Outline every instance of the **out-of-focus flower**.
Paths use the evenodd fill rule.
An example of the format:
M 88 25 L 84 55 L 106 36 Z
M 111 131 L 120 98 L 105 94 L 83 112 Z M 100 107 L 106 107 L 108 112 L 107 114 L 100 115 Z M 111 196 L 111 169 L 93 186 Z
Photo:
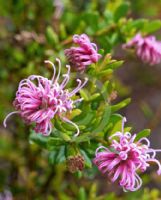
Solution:
M 70 49 L 66 49 L 65 52 L 65 54 L 72 67 L 77 71 L 79 71 L 83 72 L 87 67 L 87 66 L 92 64 L 98 62 L 98 61 L 101 57 L 100 53 L 99 55 L 98 53 L 97 46 L 95 43 L 91 43 L 89 38 L 86 34 L 82 34 L 80 35 L 74 35 L 73 38 L 73 42 L 79 46 L 77 47 L 71 47 Z
M 161 151 L 161 150 L 155 150 L 151 148 L 150 147 L 150 143 L 148 139 L 144 137 L 137 141 L 135 141 L 136 135 L 135 133 L 133 136 L 128 132 L 124 132 L 124 123 L 126 120 L 124 117 L 122 127 L 122 132 L 117 132 L 109 138 L 112 139 L 113 137 L 118 138 L 118 140 L 114 139 L 113 139 L 111 144 L 109 148 L 107 148 L 103 146 L 98 147 L 96 151 L 96 156 L 94 159 L 94 163 L 102 173 L 106 173 L 109 177 L 112 182 L 119 181 L 119 186 L 123 187 L 124 191 L 134 191 L 138 190 L 141 186 L 142 185 L 142 181 L 137 172 L 138 172 L 139 169 L 142 173 L 143 172 L 149 167 L 149 162 L 154 162 L 157 164 L 159 168 L 157 172 L 159 176 L 161 173 L 161 165 L 159 161 L 155 158 L 156 154 L 157 151 Z
M 25 45 L 33 41 L 36 41 L 38 43 L 43 44 L 45 43 L 45 39 L 43 34 L 37 34 L 34 32 L 29 32 L 24 30 L 23 29 L 20 33 L 15 35 L 14 38 L 14 39 L 22 45 Z
M 0 200 L 12 200 L 13 198 L 12 193 L 8 190 L 6 190 L 2 193 L 0 193 Z
M 135 48 L 137 56 L 143 61 L 143 62 L 148 63 L 151 65 L 153 65 L 157 64 L 161 62 L 161 42 L 157 41 L 155 37 L 153 36 L 142 37 L 141 34 L 137 34 L 133 39 L 126 44 L 123 45 L 123 48 Z
M 50 80 L 41 76 L 36 75 L 32 75 L 25 79 L 20 82 L 19 85 L 15 100 L 14 100 L 13 104 L 16 110 L 16 111 L 11 113 L 5 118 L 4 123 L 5 128 L 6 126 L 6 121 L 8 117 L 17 112 L 24 120 L 27 124 L 35 123 L 35 129 L 34 127 L 35 132 L 44 134 L 45 135 L 49 135 L 52 129 L 52 125 L 51 121 L 56 114 L 63 120 L 74 125 L 76 127 L 77 131 L 76 135 L 80 134 L 79 133 L 79 129 L 77 125 L 65 117 L 64 113 L 73 109 L 75 103 L 80 101 L 83 99 L 78 99 L 74 101 L 70 98 L 74 95 L 87 83 L 87 79 L 83 82 L 79 79 L 77 79 L 78 85 L 74 90 L 70 92 L 65 88 L 70 78 L 70 67 L 71 66 L 67 65 L 68 70 L 67 74 L 63 75 L 64 79 L 60 85 L 58 82 L 59 78 L 61 69 L 61 63 L 59 59 L 56 59 L 59 65 L 59 69 L 56 77 L 56 68 L 53 63 L 49 61 L 45 61 L 45 63 L 49 63 L 53 66 L 54 72 L 52 79 Z

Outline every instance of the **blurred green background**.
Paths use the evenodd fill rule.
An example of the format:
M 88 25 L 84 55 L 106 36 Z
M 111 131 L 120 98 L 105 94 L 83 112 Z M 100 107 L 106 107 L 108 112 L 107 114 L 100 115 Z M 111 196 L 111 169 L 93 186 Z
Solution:
M 50 68 L 45 67 L 43 62 L 46 58 L 54 61 L 58 56 L 65 64 L 64 49 L 70 46 L 72 35 L 76 33 L 86 33 L 107 53 L 112 53 L 114 58 L 125 61 L 122 67 L 116 71 L 115 75 L 116 87 L 118 91 L 118 100 L 131 96 L 133 102 L 121 112 L 128 118 L 129 123 L 135 127 L 133 131 L 138 131 L 144 128 L 152 128 L 151 141 L 154 148 L 159 148 L 161 144 L 161 81 L 160 77 L 161 73 L 161 65 L 152 67 L 145 65 L 133 56 L 128 56 L 121 48 L 121 44 L 134 33 L 124 31 L 124 26 L 125 17 L 137 19 L 141 18 L 152 19 L 161 19 L 161 0 L 155 0 L 151 1 L 145 0 L 133 0 L 129 1 L 119 0 L 85 0 L 79 1 L 75 0 L 71 1 L 67 0 L 38 0 L 34 1 L 30 0 L 0 0 L 0 79 L 1 83 L 0 92 L 0 119 L 1 123 L 0 136 L 0 193 L 3 195 L 5 190 L 11 191 L 14 199 L 22 199 L 52 200 L 56 199 L 65 200 L 76 199 L 83 200 L 87 199 L 92 200 L 102 199 L 109 200 L 136 200 L 139 198 L 142 200 L 157 200 L 161 199 L 161 177 L 158 177 L 153 169 L 150 169 L 147 174 L 143 174 L 144 186 L 140 191 L 132 193 L 123 193 L 121 189 L 115 184 L 111 185 L 99 174 L 95 178 L 90 170 L 85 171 L 83 175 L 79 174 L 71 175 L 62 164 L 56 166 L 48 162 L 47 152 L 43 151 L 35 144 L 30 144 L 28 139 L 29 135 L 29 128 L 22 123 L 18 116 L 14 116 L 9 120 L 9 124 L 6 130 L 2 125 L 3 120 L 7 113 L 11 112 L 13 108 L 12 104 L 18 84 L 21 79 L 33 74 L 39 74 L 50 77 L 52 72 Z M 116 13 L 117 8 L 123 4 L 123 8 L 120 13 Z M 161 39 L 160 30 L 156 32 L 158 39 Z M 115 30 L 115 23 L 122 28 Z

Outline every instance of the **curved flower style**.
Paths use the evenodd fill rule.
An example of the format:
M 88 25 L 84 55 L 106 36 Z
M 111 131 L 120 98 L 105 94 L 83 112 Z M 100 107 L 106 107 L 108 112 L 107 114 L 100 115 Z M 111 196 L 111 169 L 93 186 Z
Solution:
M 86 68 L 90 64 L 98 62 L 98 61 L 101 57 L 101 55 L 97 53 L 97 46 L 95 43 L 91 43 L 89 37 L 85 34 L 81 34 L 83 35 L 74 35 L 73 38 L 73 42 L 79 46 L 77 47 L 71 47 L 70 49 L 66 49 L 65 52 L 65 56 L 66 54 L 67 58 L 72 66 L 75 70 L 83 72 Z
M 157 41 L 155 37 L 153 36 L 144 37 L 144 38 L 139 34 L 137 34 L 133 39 L 126 44 L 123 45 L 123 48 L 130 48 L 134 47 L 136 49 L 136 53 L 137 55 L 143 62 L 148 63 L 151 65 L 153 65 L 157 64 L 161 62 L 161 42 Z
M 6 126 L 6 121 L 8 117 L 17 112 L 24 120 L 27 124 L 35 123 L 36 125 L 34 129 L 36 133 L 41 133 L 45 135 L 49 135 L 52 129 L 52 125 L 51 121 L 56 114 L 63 120 L 75 126 L 77 130 L 76 137 L 79 133 L 79 129 L 77 125 L 62 115 L 65 113 L 73 109 L 75 103 L 83 99 L 78 99 L 74 101 L 70 98 L 74 95 L 88 82 L 86 78 L 83 84 L 80 79 L 77 79 L 78 85 L 74 90 L 70 92 L 66 89 L 64 89 L 68 82 L 70 77 L 70 67 L 71 66 L 67 65 L 68 70 L 67 74 L 63 75 L 64 79 L 60 85 L 58 82 L 59 78 L 61 69 L 61 63 L 59 59 L 56 59 L 59 65 L 59 69 L 56 77 L 56 68 L 53 63 L 49 61 L 45 61 L 45 63 L 49 63 L 53 66 L 54 72 L 52 80 L 48 80 L 48 79 L 41 76 L 33 75 L 30 76 L 26 79 L 22 80 L 19 84 L 18 90 L 16 94 L 16 97 L 13 103 L 14 107 L 15 107 L 16 111 L 11 113 L 5 118 L 4 123 L 5 128 Z
M 117 180 L 119 181 L 119 186 L 123 187 L 124 191 L 134 191 L 138 190 L 141 186 L 142 185 L 142 181 L 137 172 L 139 169 L 142 173 L 143 172 L 149 167 L 149 162 L 155 162 L 158 166 L 159 168 L 157 172 L 159 176 L 161 173 L 161 165 L 157 159 L 155 158 L 156 154 L 157 151 L 161 151 L 161 150 L 155 150 L 151 148 L 150 147 L 150 143 L 148 139 L 146 138 L 142 138 L 138 141 L 135 141 L 136 133 L 132 136 L 129 132 L 125 132 L 125 134 L 123 130 L 124 128 L 124 122 L 127 120 L 124 117 L 122 127 L 122 132 L 118 132 L 111 136 L 110 139 L 114 137 L 118 138 L 118 141 L 114 139 L 113 139 L 109 149 L 103 146 L 98 147 L 96 150 L 96 156 L 94 159 L 94 163 L 102 173 L 107 173 L 111 181 L 114 182 Z M 145 144 L 141 143 L 145 141 Z

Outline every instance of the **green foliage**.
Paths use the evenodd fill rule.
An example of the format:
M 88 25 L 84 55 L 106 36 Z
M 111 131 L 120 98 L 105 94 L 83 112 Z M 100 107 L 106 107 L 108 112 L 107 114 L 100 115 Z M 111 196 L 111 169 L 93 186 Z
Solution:
M 52 28 L 53 27 L 47 27 L 46 32 L 46 38 L 48 43 L 54 46 L 58 45 L 59 44 L 59 40 L 57 35 Z
M 150 134 L 150 129 L 146 129 L 138 133 L 135 139 L 136 141 L 144 137 L 148 137 Z
M 126 15 L 129 10 L 129 2 L 124 2 L 119 6 L 118 7 L 115 12 L 114 15 L 114 19 L 116 22 L 121 18 L 125 16 L 126 16 Z
M 145 23 L 143 29 L 142 27 L 142 32 L 146 32 L 144 33 L 149 34 L 158 30 L 161 28 L 161 21 L 159 20 L 155 20 L 151 22 L 150 21 L 150 25 L 149 22 Z

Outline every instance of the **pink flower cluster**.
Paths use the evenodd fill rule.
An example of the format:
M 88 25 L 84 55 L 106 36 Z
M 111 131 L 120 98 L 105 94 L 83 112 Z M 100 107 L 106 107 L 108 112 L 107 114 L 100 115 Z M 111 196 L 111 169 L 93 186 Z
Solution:
M 74 125 L 77 130 L 77 136 L 79 133 L 79 129 L 77 125 L 62 115 L 65 113 L 73 109 L 75 103 L 83 99 L 78 99 L 74 101 L 70 98 L 74 95 L 88 82 L 86 78 L 83 84 L 80 79 L 77 79 L 78 85 L 74 90 L 70 92 L 66 89 L 64 89 L 68 82 L 70 77 L 70 67 L 71 66 L 67 65 L 68 70 L 67 74 L 63 75 L 64 79 L 60 85 L 58 82 L 59 78 L 61 69 L 61 64 L 59 59 L 56 59 L 59 65 L 59 69 L 56 77 L 56 68 L 54 64 L 49 61 L 45 61 L 45 63 L 50 63 L 53 67 L 54 73 L 51 81 L 45 77 L 34 75 L 30 76 L 26 79 L 22 80 L 19 84 L 18 90 L 16 94 L 16 97 L 13 103 L 14 107 L 15 107 L 16 111 L 11 113 L 5 118 L 4 122 L 4 126 L 6 126 L 6 121 L 9 116 L 17 112 L 24 120 L 27 124 L 35 123 L 35 129 L 34 127 L 35 132 L 44 134 L 45 135 L 49 135 L 52 129 L 52 125 L 51 121 L 56 114 L 63 120 Z
M 89 37 L 85 34 L 81 34 L 83 35 L 74 35 L 73 38 L 73 42 L 79 46 L 77 47 L 71 47 L 70 49 L 66 49 L 65 52 L 65 54 L 72 67 L 77 71 L 79 71 L 83 72 L 86 68 L 90 64 L 98 62 L 98 61 L 101 57 L 101 56 L 97 51 L 97 46 L 95 43 L 91 43 Z
M 127 119 L 123 118 L 122 132 L 118 132 L 113 135 L 112 135 L 110 139 L 114 137 L 118 138 L 118 140 L 113 139 L 109 149 L 103 146 L 100 146 L 96 151 L 96 156 L 94 160 L 94 163 L 103 174 L 106 173 L 109 177 L 112 182 L 119 181 L 119 186 L 123 187 L 124 191 L 134 191 L 138 190 L 141 186 L 142 185 L 142 181 L 137 172 L 139 169 L 142 173 L 143 172 L 149 167 L 149 162 L 155 162 L 158 166 L 159 167 L 158 171 L 157 171 L 160 176 L 161 172 L 161 165 L 159 161 L 155 158 L 156 154 L 157 151 L 161 151 L 161 150 L 155 150 L 151 148 L 150 147 L 150 143 L 148 139 L 146 138 L 141 138 L 140 140 L 136 141 L 135 142 L 136 134 L 132 136 L 129 132 L 123 132 L 124 126 L 124 121 Z
M 137 34 L 133 39 L 126 44 L 123 45 L 123 48 L 132 48 L 134 47 L 136 51 L 137 56 L 143 61 L 143 62 L 148 63 L 151 65 L 159 64 L 161 61 L 161 42 L 157 41 L 155 37 L 153 36 L 148 36 L 143 38 L 141 35 L 142 34 Z

